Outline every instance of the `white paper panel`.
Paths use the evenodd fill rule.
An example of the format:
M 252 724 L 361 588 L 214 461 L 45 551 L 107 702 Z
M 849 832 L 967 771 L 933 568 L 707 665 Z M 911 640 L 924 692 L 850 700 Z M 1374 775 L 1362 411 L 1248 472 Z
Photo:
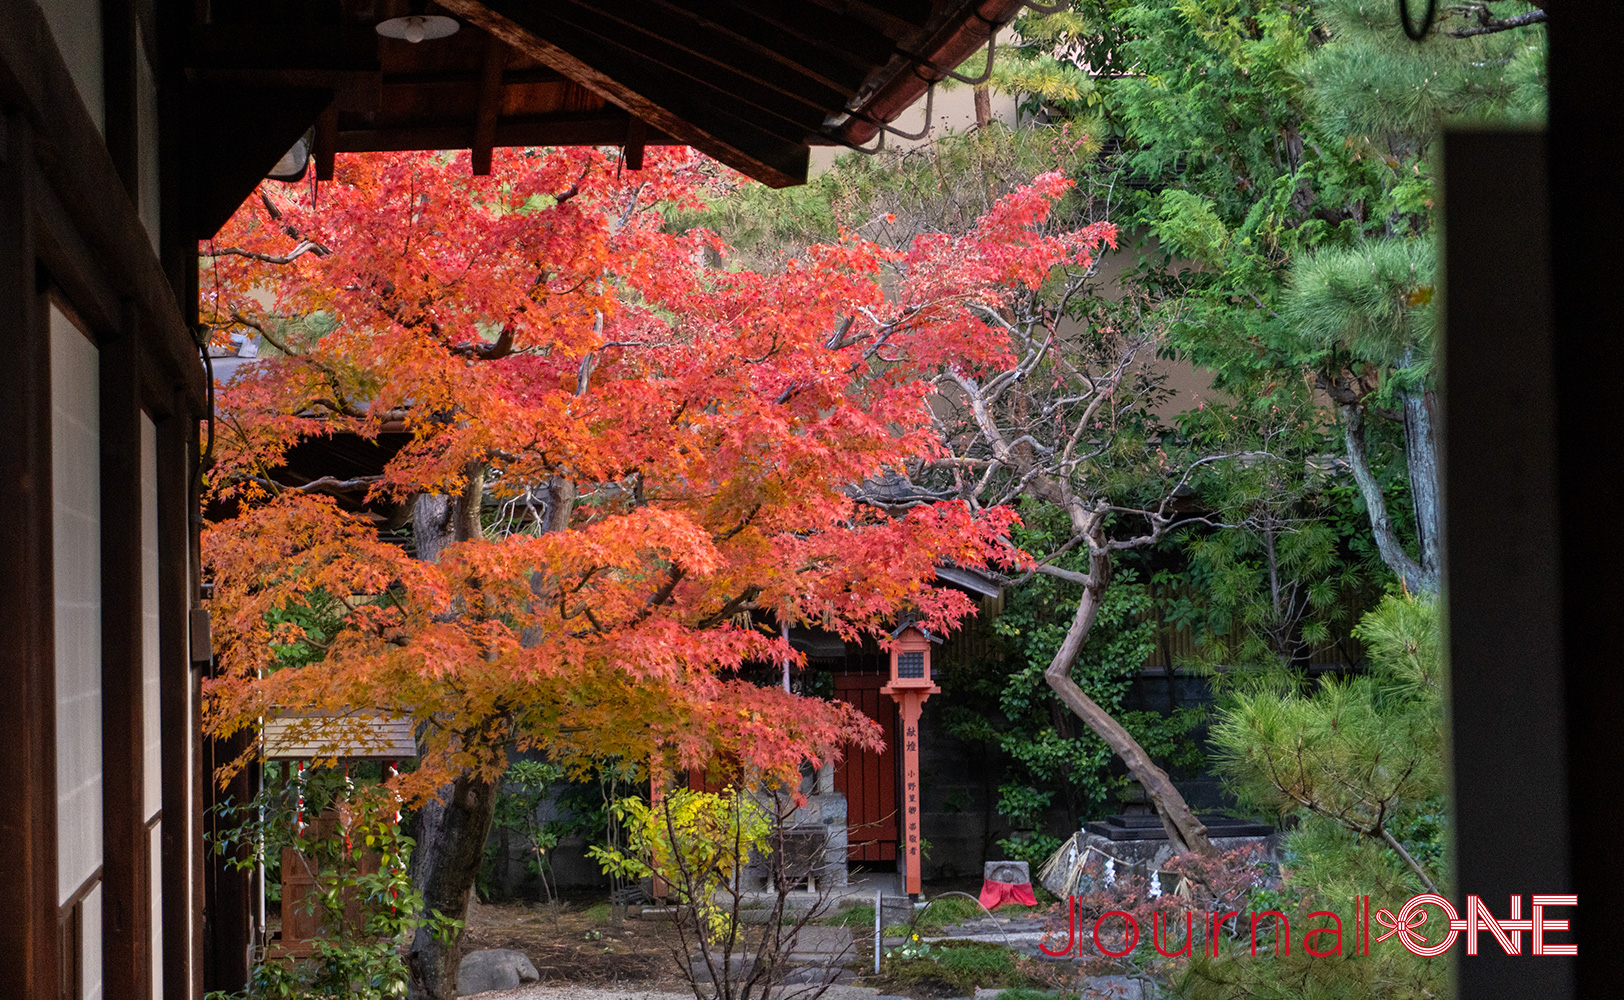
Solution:
M 150 912 L 151 940 L 152 998 L 158 1000 L 163 997 L 163 927 L 162 915 L 163 883 L 161 857 L 161 832 L 162 826 L 161 822 L 152 827 L 150 834 L 150 862 L 151 908 Z
M 82 978 L 84 1000 L 100 1000 L 103 994 L 102 969 L 102 888 L 99 882 L 82 902 L 82 923 L 83 945 Z
M 51 311 L 53 570 L 55 600 L 56 746 L 58 807 L 58 900 L 65 901 L 102 863 L 102 767 L 101 590 L 98 358 L 96 347 L 54 305 Z
M 150 819 L 161 807 L 161 776 L 162 760 L 160 686 L 158 507 L 156 429 L 151 419 L 144 413 L 140 416 L 141 456 L 142 631 L 144 819 Z

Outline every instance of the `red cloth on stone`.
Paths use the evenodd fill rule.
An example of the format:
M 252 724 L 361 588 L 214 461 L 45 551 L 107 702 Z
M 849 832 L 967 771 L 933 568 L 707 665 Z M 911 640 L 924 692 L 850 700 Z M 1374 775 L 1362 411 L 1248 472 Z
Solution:
M 991 910 L 1005 903 L 1011 902 L 1034 907 L 1037 902 L 1030 882 L 1015 884 L 990 881 L 984 881 L 979 900 L 981 905 Z

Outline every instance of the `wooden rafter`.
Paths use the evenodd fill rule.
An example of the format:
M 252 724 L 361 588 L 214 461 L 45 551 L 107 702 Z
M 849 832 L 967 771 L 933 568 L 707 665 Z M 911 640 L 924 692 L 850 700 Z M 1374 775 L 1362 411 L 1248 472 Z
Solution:
M 778 129 L 770 130 L 732 99 L 718 100 L 710 88 L 684 88 L 671 72 L 619 44 L 570 24 L 537 7 L 506 0 L 485 4 L 472 0 L 446 0 L 443 6 L 622 107 L 659 130 L 775 187 L 797 184 L 805 181 L 809 155 L 805 140 L 787 137 Z

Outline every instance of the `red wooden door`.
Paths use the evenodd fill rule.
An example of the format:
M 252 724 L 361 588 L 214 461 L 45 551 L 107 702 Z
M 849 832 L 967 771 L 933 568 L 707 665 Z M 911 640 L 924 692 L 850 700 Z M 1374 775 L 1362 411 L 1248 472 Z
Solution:
M 835 674 L 833 696 L 854 706 L 882 726 L 886 745 L 882 752 L 850 750 L 835 766 L 835 788 L 847 796 L 849 861 L 896 861 L 898 840 L 897 789 L 892 743 L 896 730 L 897 706 L 891 697 L 879 691 L 889 678 L 882 674 Z

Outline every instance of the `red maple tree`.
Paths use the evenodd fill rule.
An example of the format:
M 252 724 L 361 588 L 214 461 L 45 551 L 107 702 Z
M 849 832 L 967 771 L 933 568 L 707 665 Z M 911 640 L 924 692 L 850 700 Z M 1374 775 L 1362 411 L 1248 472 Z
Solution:
M 210 497 L 226 516 L 204 533 L 221 670 L 206 686 L 206 728 L 224 738 L 269 716 L 381 712 L 417 724 L 422 766 L 397 784 L 425 808 L 419 858 L 427 905 L 461 916 L 509 752 L 538 746 L 565 762 L 611 757 L 688 768 L 722 755 L 763 780 L 795 779 L 802 761 L 830 761 L 843 744 L 878 745 L 878 730 L 850 706 L 755 685 L 738 674 L 748 663 L 799 659 L 778 630 L 783 622 L 882 639 L 901 613 L 946 631 L 973 608 L 961 593 L 931 586 L 937 565 L 1018 561 L 1004 538 L 1014 515 L 942 502 L 891 515 L 853 500 L 852 486 L 941 453 L 929 401 L 940 369 L 997 370 L 1011 363 L 1008 337 L 981 315 L 1064 264 L 1087 266 L 1110 227 L 1054 235 L 1040 225 L 1068 182 L 1051 174 L 1001 200 L 969 234 L 926 236 L 898 249 L 847 236 L 767 274 L 727 268 L 727 250 L 711 232 L 668 232 L 667 211 L 695 205 L 738 181 L 688 150 L 651 151 L 639 172 L 600 149 L 500 151 L 490 177 L 471 176 L 465 158 L 443 153 L 374 155 L 341 159 L 336 182 L 315 187 L 265 186 L 205 248 L 204 313 L 218 335 L 243 329 L 275 350 L 222 387 Z M 296 444 L 334 435 L 405 441 L 367 475 L 296 477 L 284 465 Z M 417 987 L 433 996 L 453 993 L 455 966 L 441 946 L 419 940 L 412 959 Z M 336 601 L 343 626 L 317 638 L 288 611 Z M 321 654 L 289 668 L 277 652 L 313 642 Z M 390 540 L 391 529 L 410 520 L 415 553 Z

